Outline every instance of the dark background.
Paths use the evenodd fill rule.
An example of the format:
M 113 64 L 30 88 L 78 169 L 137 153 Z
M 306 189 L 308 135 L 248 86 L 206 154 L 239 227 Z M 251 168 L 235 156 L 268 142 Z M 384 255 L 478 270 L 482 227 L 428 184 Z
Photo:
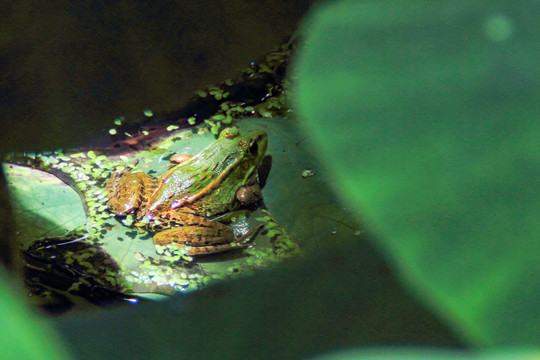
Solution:
M 123 115 L 130 121 L 142 117 L 142 111 L 150 107 L 156 115 L 178 110 L 198 90 L 214 83 L 219 83 L 284 41 L 295 31 L 298 23 L 313 1 L 216 0 L 186 1 L 61 1 L 47 2 L 31 1 L 4 1 L 0 7 L 2 18 L 0 25 L 0 112 L 3 140 L 0 145 L 0 153 L 12 150 L 39 150 L 59 146 L 75 146 L 82 140 L 111 127 L 114 118 Z

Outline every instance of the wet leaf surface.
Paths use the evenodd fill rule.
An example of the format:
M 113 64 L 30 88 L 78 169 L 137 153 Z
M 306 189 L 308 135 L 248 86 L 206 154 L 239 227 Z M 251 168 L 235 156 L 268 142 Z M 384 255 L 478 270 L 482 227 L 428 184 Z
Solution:
M 73 178 L 68 182 L 81 193 L 89 212 L 88 222 L 78 193 L 55 176 L 37 169 L 6 164 L 5 168 L 15 206 L 17 222 L 22 230 L 28 228 L 27 224 L 47 221 L 48 227 L 29 234 L 18 232 L 18 240 L 22 248 L 27 249 L 27 254 L 52 263 L 85 279 L 92 278 L 95 286 L 101 286 L 108 290 L 139 295 L 147 293 L 172 294 L 178 291 L 195 290 L 213 281 L 253 271 L 260 267 L 273 265 L 281 258 L 298 254 L 300 249 L 310 252 L 326 246 L 325 242 L 343 243 L 360 233 L 359 227 L 341 205 L 336 202 L 327 185 L 326 169 L 310 155 L 305 139 L 295 132 L 294 122 L 289 119 L 256 120 L 250 119 L 239 123 L 240 132 L 260 128 L 269 134 L 268 163 L 263 167 L 266 172 L 262 177 L 264 205 L 269 211 L 258 209 L 247 218 L 233 223 L 233 230 L 243 233 L 259 224 L 264 225 L 264 229 L 258 232 L 252 246 L 247 250 L 230 252 L 200 257 L 191 262 L 172 263 L 179 258 L 158 254 L 152 240 L 153 233 L 130 226 L 130 220 L 112 217 L 106 207 L 105 186 L 107 176 L 114 167 L 126 167 L 130 164 L 156 177 L 170 167 L 169 158 L 176 154 L 195 154 L 215 139 L 212 133 L 205 132 L 201 135 L 182 132 L 173 133 L 160 141 L 149 151 L 129 151 L 106 158 L 95 151 L 68 153 L 42 159 L 54 173 L 65 172 Z M 79 291 L 81 284 L 79 278 L 74 278 L 70 291 Z M 76 242 L 83 236 L 89 237 L 84 242 L 90 245 L 82 248 Z M 306 168 L 310 170 L 310 176 L 305 176 Z M 78 232 L 68 233 L 77 228 Z

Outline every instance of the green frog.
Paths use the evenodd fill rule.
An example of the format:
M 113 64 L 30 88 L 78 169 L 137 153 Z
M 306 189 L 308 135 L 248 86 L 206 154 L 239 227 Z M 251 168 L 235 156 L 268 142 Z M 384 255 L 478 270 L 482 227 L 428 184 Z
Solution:
M 153 238 L 156 245 L 165 245 L 175 242 L 181 247 L 186 246 L 192 247 L 186 254 L 193 255 L 202 255 L 243 248 L 249 245 L 245 240 L 252 232 L 236 239 L 231 229 L 215 219 L 219 216 L 230 213 L 261 198 L 260 188 L 258 184 L 258 172 L 267 148 L 267 136 L 264 131 L 254 130 L 241 134 L 234 128 L 223 130 L 215 141 L 194 156 L 173 157 L 179 162 L 159 177 L 154 178 L 143 172 L 125 171 L 121 173 L 113 173 L 107 185 L 109 209 L 120 216 L 132 215 L 136 221 L 135 225 L 149 228 L 157 231 Z

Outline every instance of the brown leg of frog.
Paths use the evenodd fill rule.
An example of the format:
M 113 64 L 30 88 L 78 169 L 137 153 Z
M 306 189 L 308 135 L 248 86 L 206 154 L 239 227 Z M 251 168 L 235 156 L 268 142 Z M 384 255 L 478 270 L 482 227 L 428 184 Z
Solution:
M 153 180 L 150 176 L 143 172 L 133 173 L 129 171 L 126 171 L 122 173 L 113 173 L 107 185 L 107 189 L 109 196 L 108 206 L 117 214 L 130 214 L 140 207 L 144 199 L 147 199 L 150 195 L 153 189 Z
M 154 243 L 158 245 L 166 245 L 174 242 L 181 246 L 189 246 L 193 248 L 187 253 L 190 255 L 202 255 L 220 252 L 247 247 L 250 244 L 244 244 L 245 239 L 253 233 L 252 231 L 236 240 L 233 233 L 229 227 L 217 221 L 213 221 L 201 216 L 196 215 L 188 212 L 178 212 L 172 211 L 162 214 L 161 218 L 162 222 L 167 224 L 168 229 L 161 231 L 154 235 Z
M 230 243 L 232 244 L 223 244 L 207 246 L 201 246 L 193 247 L 189 250 L 187 254 L 191 256 L 207 255 L 216 253 L 223 252 L 235 249 L 240 249 L 245 248 L 249 246 L 249 244 Z
M 157 233 L 154 237 L 154 243 L 158 245 L 166 245 L 175 242 L 181 247 L 186 246 L 192 246 L 187 255 L 203 255 L 221 252 L 236 249 L 241 249 L 249 246 L 250 242 L 247 241 L 262 225 L 256 227 L 243 236 L 235 239 L 231 229 L 224 225 L 218 222 L 212 222 L 212 227 L 194 226 L 184 226 L 173 228 Z
M 154 236 L 154 243 L 160 245 L 165 245 L 174 242 L 181 244 L 185 244 L 189 246 L 199 246 L 214 245 L 233 242 L 235 240 L 232 231 L 224 225 L 216 222 L 212 227 L 209 227 L 197 225 L 187 225 L 175 227 L 162 231 L 161 231 Z

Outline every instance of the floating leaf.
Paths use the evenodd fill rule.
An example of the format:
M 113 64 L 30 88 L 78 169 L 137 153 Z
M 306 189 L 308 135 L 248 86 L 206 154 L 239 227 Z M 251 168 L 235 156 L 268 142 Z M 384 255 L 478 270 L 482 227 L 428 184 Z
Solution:
M 86 215 L 79 194 L 55 176 L 45 172 L 27 167 L 9 164 L 4 164 L 3 169 L 6 177 L 15 220 L 15 225 L 19 241 L 27 247 L 33 240 L 49 237 L 62 237 L 69 231 L 86 224 Z

